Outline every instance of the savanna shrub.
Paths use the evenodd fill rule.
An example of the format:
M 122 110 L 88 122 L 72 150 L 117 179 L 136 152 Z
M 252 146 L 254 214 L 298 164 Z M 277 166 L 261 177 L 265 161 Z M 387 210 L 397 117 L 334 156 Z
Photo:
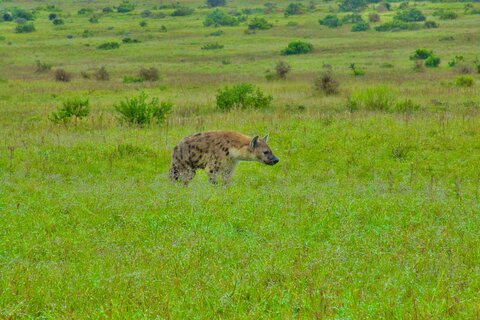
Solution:
M 120 13 L 125 13 L 133 11 L 135 9 L 135 5 L 132 3 L 125 2 L 123 3 L 117 7 L 117 12 Z
M 306 11 L 306 9 L 304 5 L 300 3 L 290 3 L 285 10 L 284 15 L 286 17 L 294 15 L 301 15 L 305 13 Z
M 442 20 L 453 20 L 457 18 L 458 16 L 455 12 L 451 11 L 446 11 L 442 9 L 436 11 L 431 15 L 436 16 L 437 16 Z
M 224 47 L 225 46 L 218 43 L 207 43 L 200 48 L 203 50 L 214 50 L 223 49 Z
M 64 24 L 64 20 L 60 18 L 57 18 L 55 19 L 51 22 L 55 25 L 62 25 Z
M 208 14 L 205 19 L 204 22 L 204 26 L 208 27 L 213 25 L 214 26 L 235 26 L 239 24 L 239 20 L 236 18 L 219 9 L 215 9 L 215 10 Z
M 262 109 L 268 107 L 273 99 L 271 95 L 264 95 L 260 89 L 252 84 L 246 83 L 241 83 L 230 87 L 226 87 L 219 90 L 216 96 L 216 105 L 218 109 L 225 111 L 233 109 Z
M 282 56 L 283 55 L 290 55 L 305 54 L 313 51 L 313 45 L 310 43 L 305 42 L 301 41 L 293 41 L 288 44 L 288 47 L 281 51 Z
M 339 83 L 336 79 L 331 70 L 327 70 L 323 72 L 322 72 L 319 77 L 315 79 L 314 84 L 315 89 L 325 94 L 326 95 L 331 95 L 336 94 L 339 92 L 339 88 L 340 84 Z
M 394 17 L 395 20 L 399 20 L 405 22 L 414 22 L 425 21 L 425 17 L 421 11 L 415 8 L 410 8 L 397 12 L 397 13 Z
M 208 7 L 212 7 L 225 6 L 226 4 L 226 0 L 207 0 L 206 3 Z
M 84 118 L 90 113 L 89 100 L 87 99 L 75 98 L 70 100 L 63 102 L 62 107 L 58 108 L 59 109 L 51 114 L 49 118 L 52 122 L 57 123 L 61 122 L 66 123 L 70 121 L 72 117 L 75 117 L 75 120 Z
M 392 22 L 388 22 L 375 27 L 375 30 L 379 32 L 393 31 L 410 30 L 418 30 L 422 28 L 422 25 L 415 23 L 408 23 L 398 20 L 393 20 Z
M 158 81 L 160 77 L 159 75 L 159 71 L 158 69 L 154 67 L 149 67 L 151 68 L 141 68 L 139 72 L 138 71 L 138 76 L 143 79 L 147 81 Z
M 113 11 L 114 10 L 110 7 L 104 7 L 102 10 L 103 13 L 112 13 Z
M 140 21 L 139 24 L 141 27 L 146 27 L 148 23 L 145 21 Z
M 421 49 L 416 49 L 416 50 L 413 55 L 410 56 L 410 60 L 424 60 L 428 58 L 429 56 L 433 55 L 433 51 L 428 49 L 420 48 Z
M 30 21 L 35 19 L 33 12 L 19 7 L 15 7 L 11 12 L 12 20 L 8 20 L 11 21 L 14 19 L 18 19 L 20 18 L 25 20 Z
M 319 20 L 320 25 L 322 25 L 326 26 L 330 28 L 335 28 L 341 26 L 342 24 L 341 20 L 335 15 L 328 15 L 322 19 Z
M 34 71 L 38 73 L 45 72 L 51 70 L 52 66 L 53 65 L 43 62 L 39 61 L 41 60 L 36 60 L 35 65 L 36 63 L 36 71 Z
M 424 25 L 422 26 L 426 29 L 437 28 L 439 27 L 439 24 L 436 22 L 434 21 L 425 21 Z
M 48 19 L 51 21 L 57 18 L 57 14 L 55 13 L 51 13 L 48 15 Z
M 265 30 L 269 29 L 273 27 L 273 24 L 269 23 L 265 18 L 263 18 L 256 17 L 252 19 L 248 25 L 248 28 L 251 30 Z
M 367 31 L 370 27 L 370 26 L 367 22 L 363 21 L 361 22 L 359 22 L 352 25 L 351 31 L 354 32 L 360 32 Z
M 174 16 L 186 16 L 191 15 L 194 13 L 194 9 L 189 7 L 179 7 L 173 11 L 171 15 Z
M 104 50 L 109 50 L 116 49 L 120 47 L 120 44 L 117 42 L 106 42 L 102 44 L 101 43 L 98 47 L 97 45 L 97 49 Z
M 110 78 L 110 76 L 105 66 L 103 66 L 97 70 L 94 74 L 94 75 L 97 80 L 104 81 L 108 81 Z
M 380 22 L 380 15 L 376 13 L 369 13 L 368 18 L 370 20 L 368 21 L 373 23 Z
M 360 11 L 366 7 L 367 5 L 367 1 L 365 0 L 343 0 L 339 5 L 339 10 L 344 12 L 353 11 Z
M 165 121 L 168 114 L 171 110 L 173 105 L 169 102 L 159 102 L 158 98 L 153 98 L 147 102 L 148 96 L 144 91 L 139 96 L 129 99 L 128 97 L 123 101 L 114 105 L 114 109 L 119 113 L 119 118 L 121 122 L 139 126 L 150 125 L 155 120 L 160 125 Z
M 472 87 L 474 84 L 475 79 L 471 76 L 461 75 L 463 76 L 459 76 L 455 79 L 455 83 L 457 86 L 464 87 Z
M 89 8 L 82 8 L 78 10 L 77 14 L 82 15 L 93 12 L 93 9 Z
M 353 93 L 351 99 L 356 105 L 358 109 L 361 109 L 373 111 L 390 111 L 394 105 L 395 98 L 392 91 L 388 87 L 382 86 L 377 86 L 361 91 L 357 91 Z
M 426 59 L 425 60 L 425 66 L 428 67 L 438 67 L 441 61 L 440 58 L 432 54 Z
M 278 78 L 282 79 L 286 79 L 286 75 L 290 72 L 291 66 L 287 63 L 284 61 L 278 61 L 275 67 L 276 75 L 277 73 Z
M 56 81 L 65 82 L 69 82 L 71 79 L 72 75 L 65 70 L 63 69 L 56 69 L 54 75 L 54 77 Z
M 141 41 L 137 39 L 129 38 L 131 37 L 125 37 L 127 38 L 123 38 L 122 41 L 122 42 L 127 44 L 134 43 L 140 43 Z
M 30 33 L 35 31 L 36 30 L 33 24 L 34 23 L 29 23 L 25 24 L 20 24 L 16 26 L 15 31 L 17 33 Z
M 360 14 L 356 13 L 352 13 L 354 14 L 349 14 L 345 15 L 342 19 L 342 22 L 346 24 L 352 23 L 356 23 L 364 21 L 363 20 Z

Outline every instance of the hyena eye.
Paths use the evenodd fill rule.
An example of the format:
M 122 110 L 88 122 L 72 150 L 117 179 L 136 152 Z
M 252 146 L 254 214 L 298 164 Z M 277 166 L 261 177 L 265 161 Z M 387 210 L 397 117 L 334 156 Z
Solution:
M 268 155 L 270 153 L 268 150 L 266 151 L 263 152 L 264 155 Z

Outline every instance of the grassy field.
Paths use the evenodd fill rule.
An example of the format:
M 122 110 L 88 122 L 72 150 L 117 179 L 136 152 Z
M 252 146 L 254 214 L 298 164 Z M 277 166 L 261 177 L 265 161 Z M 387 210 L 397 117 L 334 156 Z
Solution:
M 98 23 L 89 23 L 89 18 L 116 2 L 50 1 L 0 1 L 0 10 L 16 7 L 36 10 L 35 33 L 15 33 L 16 22 L 0 22 L 0 319 L 364 319 L 480 319 L 480 115 L 479 76 L 473 71 L 474 85 L 466 88 L 454 84 L 460 69 L 446 64 L 458 54 L 464 57 L 463 65 L 471 68 L 478 52 L 480 16 L 464 12 L 464 3 L 409 3 L 440 24 L 440 28 L 395 32 L 350 32 L 351 24 L 332 29 L 319 25 L 318 20 L 338 9 L 335 2 L 316 2 L 316 8 L 301 15 L 285 18 L 283 12 L 290 1 L 276 1 L 278 10 L 270 14 L 258 14 L 273 24 L 273 29 L 244 34 L 251 16 L 237 27 L 203 27 L 204 17 L 212 10 L 199 1 L 180 1 L 195 10 L 193 16 L 169 17 L 173 9 L 154 9 L 161 1 L 139 1 L 133 12 L 100 14 Z M 235 130 L 251 135 L 270 133 L 270 146 L 281 162 L 273 168 L 256 163 L 240 163 L 229 187 L 209 185 L 206 173 L 200 171 L 188 187 L 172 184 L 167 178 L 172 148 L 182 137 L 205 130 Z M 164 126 L 133 127 L 119 124 L 113 105 L 142 91 L 175 105 Z M 216 90 L 240 81 L 254 83 L 273 98 L 272 106 L 264 110 L 235 110 L 223 113 L 215 109 Z M 361 110 L 350 112 L 347 107 L 349 97 L 363 97 L 370 88 L 385 88 L 394 102 L 410 99 L 421 108 L 409 113 Z M 64 125 L 51 123 L 49 116 L 66 98 L 88 97 L 92 111 L 86 119 Z M 324 69 L 328 63 L 341 86 L 338 95 L 325 95 L 314 90 L 313 81 Z M 443 60 L 439 67 L 416 72 L 409 57 L 418 48 L 430 49 Z M 124 84 L 123 76 L 134 76 L 142 66 L 160 69 L 160 81 Z M 314 53 L 281 57 L 280 52 L 292 39 L 313 43 Z M 264 73 L 282 59 L 293 67 L 286 80 L 267 81 Z M 230 1 L 225 11 L 264 7 L 265 1 Z M 109 82 L 82 78 L 81 72 L 92 73 L 103 65 L 110 74 Z M 440 8 L 458 13 L 456 20 L 440 20 L 431 14 Z M 70 82 L 54 81 L 54 69 L 63 68 L 74 75 Z M 54 3 L 65 23 L 55 27 L 47 17 Z M 121 43 L 117 50 L 97 50 L 97 46 L 110 40 Z M 146 9 L 167 14 L 161 20 L 139 16 Z M 392 19 L 400 3 L 392 3 L 392 11 L 380 13 L 382 23 Z M 35 60 L 53 65 L 51 71 L 36 73 Z M 215 41 L 225 46 L 221 50 L 201 50 L 201 46 Z M 366 75 L 355 78 L 348 66 L 354 62 Z M 122 44 L 124 37 L 139 39 L 141 43 Z M 94 9 L 90 14 L 76 14 L 81 7 Z M 361 15 L 366 18 L 376 5 L 370 4 Z M 219 29 L 225 34 L 210 36 Z

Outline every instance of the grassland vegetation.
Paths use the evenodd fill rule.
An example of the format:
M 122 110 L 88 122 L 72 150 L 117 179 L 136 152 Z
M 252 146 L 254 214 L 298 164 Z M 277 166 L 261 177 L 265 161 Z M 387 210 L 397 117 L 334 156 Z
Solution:
M 282 56 L 283 55 L 293 55 L 306 54 L 312 52 L 314 48 L 312 44 L 308 42 L 297 40 L 298 41 L 293 41 L 289 43 L 287 47 L 281 51 Z
M 49 118 L 52 122 L 57 124 L 62 123 L 66 124 L 73 118 L 77 124 L 77 121 L 82 119 L 89 115 L 90 111 L 90 106 L 88 98 L 81 98 L 77 97 L 72 99 L 64 101 L 61 107 L 51 114 Z
M 165 122 L 167 115 L 171 112 L 173 105 L 171 102 L 160 102 L 158 98 L 153 98 L 149 99 L 149 97 L 145 92 L 141 92 L 138 96 L 130 98 L 126 97 L 125 100 L 114 105 L 114 109 L 119 113 L 119 118 L 122 123 L 140 127 L 150 125 L 156 122 L 156 124 L 161 125 Z
M 255 85 L 247 83 L 241 83 L 231 86 L 228 86 L 219 90 L 216 96 L 216 106 L 219 110 L 226 111 L 237 109 L 264 109 L 269 107 L 273 99 L 272 95 L 266 95 Z

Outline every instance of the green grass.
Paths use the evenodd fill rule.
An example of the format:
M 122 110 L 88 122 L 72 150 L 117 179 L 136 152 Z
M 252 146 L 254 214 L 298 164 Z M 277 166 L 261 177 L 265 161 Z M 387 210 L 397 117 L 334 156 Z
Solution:
M 478 319 L 480 314 L 480 130 L 478 74 L 472 87 L 456 87 L 457 72 L 445 63 L 459 54 L 470 64 L 478 53 L 474 31 L 478 17 L 462 13 L 464 3 L 414 3 L 430 20 L 437 9 L 453 10 L 460 16 L 455 20 L 441 21 L 438 29 L 379 33 L 371 29 L 360 34 L 350 32 L 350 24 L 331 30 L 318 22 L 336 3 L 318 3 L 316 11 L 286 19 L 281 11 L 264 17 L 275 26 L 252 35 L 244 34 L 250 19 L 236 27 L 222 27 L 224 34 L 214 38 L 208 35 L 219 29 L 203 27 L 203 18 L 211 9 L 200 8 L 201 1 L 181 1 L 196 10 L 192 16 L 152 19 L 139 17 L 142 11 L 160 3 L 148 0 L 128 14 L 105 14 L 95 25 L 88 22 L 90 15 L 76 15 L 81 7 L 95 8 L 95 12 L 113 4 L 101 1 L 90 4 L 70 1 L 50 1 L 62 9 L 63 26 L 52 26 L 46 10 L 39 11 L 34 22 L 37 32 L 17 35 L 13 22 L 0 22 L 0 73 L 0 319 L 155 319 Z M 171 184 L 167 177 L 172 149 L 180 139 L 197 131 L 236 130 L 251 135 L 270 133 L 270 146 L 281 162 L 274 167 L 241 162 L 229 187 L 209 185 L 205 172 L 199 172 L 188 188 Z M 142 92 L 175 104 L 165 125 L 139 128 L 119 124 L 113 105 Z M 220 112 L 214 109 L 217 89 L 240 82 L 252 82 L 274 98 L 267 110 Z M 89 98 L 91 113 L 85 119 L 67 124 L 53 124 L 48 118 L 64 101 L 76 97 Z M 328 63 L 340 83 L 340 93 L 329 97 L 314 92 L 312 82 Z M 417 49 L 427 47 L 443 60 L 438 68 L 415 72 L 409 56 Z M 160 69 L 160 81 L 123 84 L 123 78 L 150 66 Z M 315 52 L 299 56 L 282 57 L 279 52 L 295 39 L 313 43 Z M 293 67 L 286 80 L 266 81 L 263 74 L 282 59 Z M 110 74 L 110 82 L 81 78 L 80 71 L 92 72 L 105 65 Z M 119 42 L 127 36 L 142 42 L 122 45 L 117 50 L 96 50 L 99 43 Z M 54 82 L 53 71 L 61 67 L 75 75 L 70 83 Z M 350 97 L 376 105 L 348 113 L 346 105 Z M 40 1 L 0 2 L 0 8 L 44 6 Z M 231 1 L 229 9 L 263 7 L 256 1 Z M 410 113 L 385 112 L 406 101 L 412 106 Z M 226 46 L 221 50 L 200 50 L 203 45 L 214 41 Z M 36 73 L 36 60 L 52 65 L 52 71 Z M 366 75 L 355 78 L 348 66 L 354 62 Z M 381 23 L 391 21 L 395 11 L 380 14 Z M 85 29 L 93 31 L 93 37 L 82 38 Z M 278 8 L 285 8 L 290 1 L 278 1 Z M 143 19 L 149 23 L 144 29 L 138 25 Z M 454 41 L 438 41 L 452 35 Z M 365 20 L 371 8 L 361 13 Z M 286 26 L 291 20 L 299 26 Z

